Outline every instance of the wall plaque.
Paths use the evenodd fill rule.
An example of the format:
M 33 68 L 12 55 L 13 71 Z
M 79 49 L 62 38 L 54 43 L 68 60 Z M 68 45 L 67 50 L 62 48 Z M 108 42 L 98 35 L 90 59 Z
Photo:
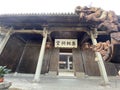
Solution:
M 56 48 L 77 48 L 78 43 L 77 45 L 77 39 L 55 39 L 55 43 L 54 43 Z

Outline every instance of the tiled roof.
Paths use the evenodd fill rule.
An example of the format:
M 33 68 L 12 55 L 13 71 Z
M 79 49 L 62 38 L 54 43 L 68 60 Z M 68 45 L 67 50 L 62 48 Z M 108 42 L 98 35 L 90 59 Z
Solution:
M 1 14 L 0 16 L 68 16 L 77 15 L 77 14 L 70 12 L 72 13 L 68 12 L 70 13 L 24 13 L 10 14 Z

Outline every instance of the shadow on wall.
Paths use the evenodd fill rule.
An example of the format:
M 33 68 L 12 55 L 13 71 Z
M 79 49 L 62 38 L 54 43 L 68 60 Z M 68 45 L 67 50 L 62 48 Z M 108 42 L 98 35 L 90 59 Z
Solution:
M 19 38 L 18 39 L 17 35 L 12 35 L 6 45 L 1 55 L 0 56 L 0 65 L 5 65 L 13 71 L 11 72 L 15 72 L 18 67 L 18 70 L 17 71 L 21 73 L 33 73 L 35 72 L 36 64 L 37 66 L 38 57 L 40 49 L 40 42 L 35 43 L 37 42 L 31 43 L 33 42 L 27 42 L 27 43 Z M 24 50 L 24 55 L 23 53 Z M 19 64 L 19 68 L 18 66 Z

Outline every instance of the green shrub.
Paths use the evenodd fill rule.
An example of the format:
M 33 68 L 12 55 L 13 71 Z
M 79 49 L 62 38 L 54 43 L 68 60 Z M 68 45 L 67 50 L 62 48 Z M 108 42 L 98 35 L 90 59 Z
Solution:
M 4 75 L 10 73 L 11 70 L 9 69 L 5 66 L 0 66 L 0 77 L 4 77 Z

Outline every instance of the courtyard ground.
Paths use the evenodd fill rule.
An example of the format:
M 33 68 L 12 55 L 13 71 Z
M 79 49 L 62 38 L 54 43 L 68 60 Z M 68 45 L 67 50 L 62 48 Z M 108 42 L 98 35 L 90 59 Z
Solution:
M 100 77 L 92 77 L 88 76 L 80 78 L 78 78 L 71 76 L 57 76 L 43 75 L 41 76 L 40 81 L 39 83 L 34 83 L 33 80 L 34 75 L 32 74 L 17 74 L 15 77 L 14 74 L 10 74 L 5 76 L 5 81 L 13 82 L 12 83 L 12 85 L 9 90 L 120 90 L 120 77 L 117 76 L 113 77 L 109 77 L 110 83 L 110 85 L 104 86 L 101 85 L 102 81 L 102 78 Z

